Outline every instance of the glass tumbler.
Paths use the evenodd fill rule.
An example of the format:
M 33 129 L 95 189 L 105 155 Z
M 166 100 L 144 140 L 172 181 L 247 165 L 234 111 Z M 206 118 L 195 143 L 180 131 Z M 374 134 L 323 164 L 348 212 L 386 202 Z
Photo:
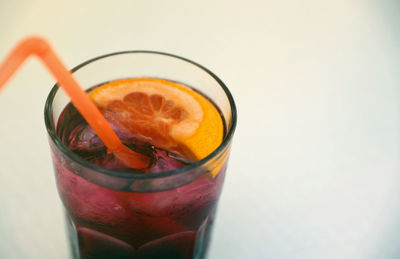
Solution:
M 58 119 L 70 101 L 63 91 L 55 84 L 48 97 L 45 106 L 45 121 L 48 133 L 58 191 L 64 206 L 72 258 L 155 258 L 166 259 L 191 258 L 200 259 L 205 257 L 209 242 L 217 204 L 223 185 L 229 152 L 236 124 L 236 108 L 230 92 L 221 80 L 205 67 L 184 58 L 169 54 L 149 51 L 128 51 L 105 55 L 90 60 L 71 70 L 77 80 L 85 90 L 106 82 L 126 78 L 160 78 L 180 83 L 202 93 L 217 107 L 224 122 L 224 138 L 218 148 L 206 157 L 177 170 L 153 174 L 125 173 L 100 167 L 85 160 L 73 152 L 62 142 L 57 130 Z

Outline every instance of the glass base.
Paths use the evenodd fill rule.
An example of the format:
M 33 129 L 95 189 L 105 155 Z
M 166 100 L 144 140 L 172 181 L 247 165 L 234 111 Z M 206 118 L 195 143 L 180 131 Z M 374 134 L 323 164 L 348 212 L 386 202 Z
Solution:
M 66 222 L 68 235 L 70 242 L 71 255 L 73 259 L 164 259 L 206 259 L 208 247 L 210 241 L 214 218 L 215 213 L 213 212 L 205 219 L 203 223 L 197 231 L 188 231 L 172 234 L 149 242 L 137 248 L 123 241 L 108 235 L 86 227 L 77 227 L 66 212 Z

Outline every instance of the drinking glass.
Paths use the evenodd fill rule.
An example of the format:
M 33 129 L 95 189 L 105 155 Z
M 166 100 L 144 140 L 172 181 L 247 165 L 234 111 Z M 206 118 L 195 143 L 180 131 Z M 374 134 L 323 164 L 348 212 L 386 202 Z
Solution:
M 71 102 L 62 90 L 56 84 L 48 96 L 45 107 L 45 118 L 58 191 L 64 206 L 72 258 L 191 258 L 200 259 L 205 257 L 209 242 L 217 204 L 223 185 L 228 158 L 236 124 L 236 108 L 229 90 L 219 78 L 203 66 L 184 58 L 165 53 L 146 51 L 128 51 L 109 54 L 92 59 L 74 68 L 73 75 L 85 90 L 112 80 L 127 78 L 160 78 L 176 82 L 188 86 L 204 95 L 217 107 L 224 122 L 224 138 L 218 148 L 206 157 L 180 169 L 154 174 L 127 173 L 103 168 L 89 162 L 74 153 L 62 142 L 57 130 L 57 123 L 64 109 Z

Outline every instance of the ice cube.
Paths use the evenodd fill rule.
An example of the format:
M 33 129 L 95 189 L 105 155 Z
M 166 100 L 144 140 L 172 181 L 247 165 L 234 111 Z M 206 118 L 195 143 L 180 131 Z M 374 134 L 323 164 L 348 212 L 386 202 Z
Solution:
M 82 150 L 91 151 L 96 150 L 102 147 L 103 145 L 102 141 L 101 141 L 93 130 L 89 125 L 85 124 L 81 124 L 72 130 L 69 136 L 68 143 L 68 147 L 72 150 Z
M 82 219 L 98 224 L 113 226 L 123 224 L 129 216 L 126 206 L 123 199 L 121 199 L 118 192 L 102 187 L 88 181 L 70 172 L 65 167 L 58 166 L 57 181 L 59 191 L 65 207 L 71 214 Z
M 152 152 L 153 160 L 150 169 L 150 173 L 157 173 L 175 170 L 183 167 L 189 164 L 191 162 L 190 161 L 178 155 L 169 152 L 158 148 L 154 148 L 154 151 Z
M 91 127 L 86 123 L 81 123 L 72 130 L 69 134 L 68 145 L 71 150 L 82 150 L 91 151 L 99 149 L 105 147 L 102 141 L 97 135 Z M 109 122 L 111 127 L 121 140 L 123 142 L 128 142 L 133 136 L 119 128 L 114 124 Z

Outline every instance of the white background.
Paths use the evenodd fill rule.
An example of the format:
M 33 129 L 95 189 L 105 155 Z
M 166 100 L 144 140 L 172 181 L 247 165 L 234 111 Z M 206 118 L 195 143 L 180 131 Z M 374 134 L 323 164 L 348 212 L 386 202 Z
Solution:
M 35 33 L 48 38 L 70 68 L 90 58 L 114 51 L 142 49 L 169 52 L 197 61 L 216 73 L 229 87 L 237 103 L 239 117 L 228 174 L 220 203 L 216 227 L 209 255 L 210 259 L 270 258 L 275 259 L 358 259 L 400 259 L 400 72 L 400 3 L 396 0 L 364 1 L 360 0 L 246 1 L 137 1 L 100 1 L 0 0 L 0 60 L 21 37 Z M 0 94 L 0 258 L 68 258 L 61 206 L 56 190 L 43 117 L 44 102 L 54 80 L 37 60 L 29 60 Z

